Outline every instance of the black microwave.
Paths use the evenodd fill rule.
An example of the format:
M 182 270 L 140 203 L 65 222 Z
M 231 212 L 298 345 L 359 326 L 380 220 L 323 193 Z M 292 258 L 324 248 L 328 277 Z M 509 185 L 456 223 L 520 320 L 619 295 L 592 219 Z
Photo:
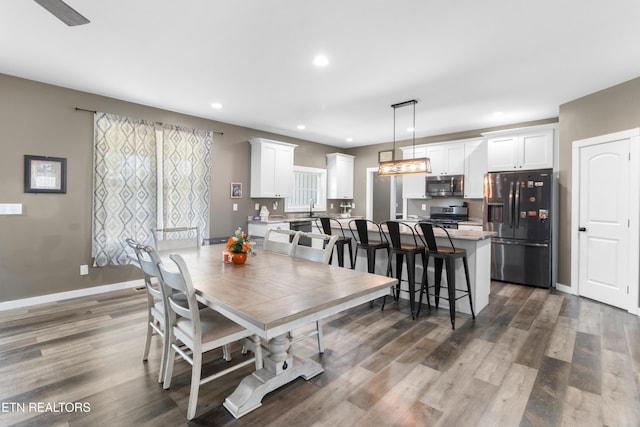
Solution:
M 463 197 L 464 193 L 464 175 L 444 175 L 440 176 L 426 176 L 426 195 L 433 197 Z

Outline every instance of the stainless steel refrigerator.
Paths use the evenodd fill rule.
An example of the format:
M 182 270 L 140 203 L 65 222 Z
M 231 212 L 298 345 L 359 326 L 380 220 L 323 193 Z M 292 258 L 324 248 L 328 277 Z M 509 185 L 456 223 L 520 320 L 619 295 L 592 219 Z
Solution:
M 484 229 L 498 233 L 492 238 L 491 271 L 491 279 L 514 283 L 549 288 L 552 282 L 552 214 L 553 173 L 551 169 L 529 171 L 486 173 L 484 183 Z

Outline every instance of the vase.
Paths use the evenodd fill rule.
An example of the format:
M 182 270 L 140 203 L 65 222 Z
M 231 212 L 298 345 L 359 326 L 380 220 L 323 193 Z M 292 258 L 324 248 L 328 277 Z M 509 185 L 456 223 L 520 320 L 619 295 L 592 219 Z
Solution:
M 247 254 L 246 252 L 243 252 L 239 253 L 233 253 L 232 256 L 232 262 L 235 264 L 243 264 L 246 262 L 247 258 Z

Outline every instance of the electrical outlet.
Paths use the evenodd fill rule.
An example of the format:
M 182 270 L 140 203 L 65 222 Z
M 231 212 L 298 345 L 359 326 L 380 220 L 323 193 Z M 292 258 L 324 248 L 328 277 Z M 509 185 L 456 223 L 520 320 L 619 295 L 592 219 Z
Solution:
M 330 209 L 334 209 L 334 205 L 332 202 L 330 205 Z
M 352 202 L 351 205 L 351 209 L 355 209 L 355 202 Z
M 423 203 L 421 206 L 421 210 L 424 211 L 426 211 L 426 204 Z
M 80 268 L 80 275 L 88 275 L 88 265 L 81 265 Z
M 254 208 L 257 211 L 261 210 L 260 209 L 260 205 L 259 203 L 255 203 Z
M 236 203 L 234 203 L 232 207 L 233 209 L 233 211 L 237 211 L 238 209 L 238 204 Z

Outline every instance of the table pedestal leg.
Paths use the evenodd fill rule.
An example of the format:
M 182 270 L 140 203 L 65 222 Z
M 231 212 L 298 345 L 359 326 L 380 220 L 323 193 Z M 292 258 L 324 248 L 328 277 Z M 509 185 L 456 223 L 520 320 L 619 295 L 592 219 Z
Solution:
M 264 360 L 264 368 L 257 370 L 242 380 L 240 384 L 232 394 L 225 399 L 224 406 L 236 419 L 261 406 L 261 399 L 268 393 L 294 380 L 301 375 L 306 381 L 324 371 L 321 365 L 311 360 L 295 356 L 288 353 L 289 345 L 289 338 L 284 334 L 270 340 L 268 345 L 270 353 Z

